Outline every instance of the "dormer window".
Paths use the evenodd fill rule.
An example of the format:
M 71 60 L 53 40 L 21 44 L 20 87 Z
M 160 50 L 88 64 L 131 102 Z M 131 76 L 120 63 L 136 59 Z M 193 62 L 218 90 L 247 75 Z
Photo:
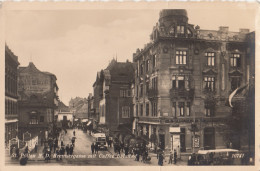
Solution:
M 184 26 L 177 26 L 177 33 L 180 34 L 184 34 Z
M 230 63 L 231 67 L 240 67 L 241 65 L 241 58 L 240 54 L 236 53 L 233 53 L 230 59 Z

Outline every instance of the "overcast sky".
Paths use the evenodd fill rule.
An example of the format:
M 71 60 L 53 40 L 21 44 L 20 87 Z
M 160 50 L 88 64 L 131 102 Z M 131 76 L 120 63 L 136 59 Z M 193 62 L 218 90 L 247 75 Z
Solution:
M 145 44 L 149 42 L 149 36 L 159 17 L 159 10 L 70 10 L 48 11 L 17 11 L 7 11 L 5 17 L 6 21 L 6 43 L 18 58 L 21 66 L 27 66 L 31 60 L 39 70 L 51 72 L 56 75 L 59 88 L 59 95 L 61 100 L 67 105 L 71 97 L 87 97 L 89 93 L 93 93 L 93 84 L 96 78 L 97 72 L 106 67 L 111 59 L 117 56 L 118 61 L 125 61 L 128 59 L 132 62 L 132 54 L 139 48 L 143 48 Z M 255 11 L 235 10 L 202 10 L 194 9 L 192 10 L 187 10 L 190 24 L 199 25 L 201 29 L 213 30 L 217 30 L 219 26 L 229 26 L 229 31 L 237 31 L 241 28 L 248 28 L 254 32 L 255 16 Z

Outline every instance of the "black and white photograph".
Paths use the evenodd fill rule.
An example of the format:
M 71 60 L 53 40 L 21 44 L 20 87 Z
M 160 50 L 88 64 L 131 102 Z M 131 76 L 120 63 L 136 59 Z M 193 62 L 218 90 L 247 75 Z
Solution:
M 134 5 L 121 8 L 107 4 L 102 7 L 74 8 L 29 8 L 13 7 L 8 2 L 1 5 L 4 55 L 3 76 L 5 103 L 3 109 L 3 132 L 4 166 L 34 166 L 152 166 L 174 168 L 200 166 L 256 166 L 259 160 L 257 138 L 257 127 L 255 113 L 255 86 L 256 20 L 259 13 L 256 4 L 226 5 L 191 5 L 166 5 L 134 8 Z

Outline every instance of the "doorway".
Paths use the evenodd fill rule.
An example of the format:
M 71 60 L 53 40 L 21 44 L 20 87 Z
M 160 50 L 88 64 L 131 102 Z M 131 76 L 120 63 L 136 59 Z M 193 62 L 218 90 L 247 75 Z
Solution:
M 163 149 L 164 151 L 165 147 L 165 135 L 163 134 L 159 134 L 159 145 L 160 149 Z
M 208 128 L 204 128 L 204 149 L 206 150 L 215 149 L 215 129 L 212 127 L 206 127 Z

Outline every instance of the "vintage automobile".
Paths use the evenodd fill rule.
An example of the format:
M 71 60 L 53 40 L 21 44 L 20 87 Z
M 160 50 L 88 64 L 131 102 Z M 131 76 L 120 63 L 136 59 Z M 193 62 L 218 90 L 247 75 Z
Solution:
M 196 153 L 193 153 L 190 157 L 189 155 L 188 165 L 243 165 L 246 159 L 246 157 L 245 153 L 238 151 L 240 150 L 232 149 L 217 149 L 213 150 L 200 150 Z
M 95 137 L 95 143 L 99 144 L 98 145 L 99 150 L 107 150 L 107 148 L 106 135 L 103 133 L 97 133 L 92 136 Z

